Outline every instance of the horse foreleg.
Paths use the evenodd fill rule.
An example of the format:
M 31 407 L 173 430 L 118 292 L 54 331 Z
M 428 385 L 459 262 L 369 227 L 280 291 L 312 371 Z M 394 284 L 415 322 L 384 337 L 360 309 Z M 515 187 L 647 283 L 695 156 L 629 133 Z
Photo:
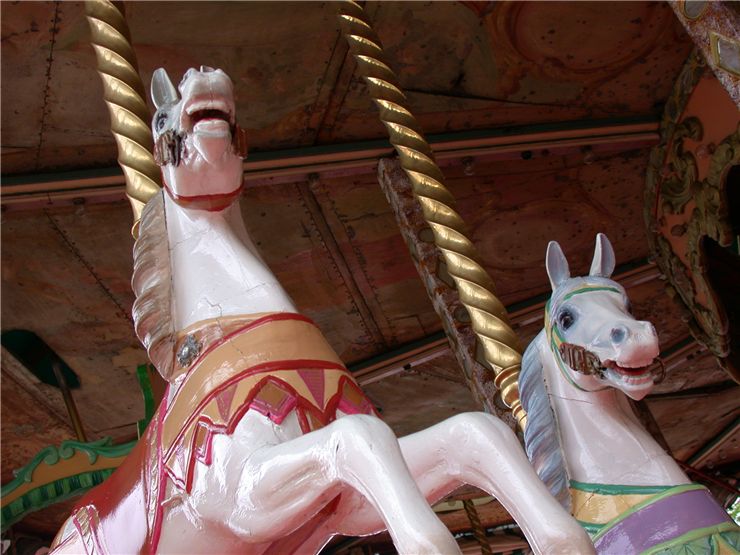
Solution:
M 594 553 L 593 546 L 587 534 L 550 494 L 532 468 L 513 432 L 499 419 L 484 413 L 466 413 L 451 418 L 427 429 L 400 439 L 399 444 L 410 471 L 429 503 L 434 503 L 464 483 L 473 485 L 496 497 L 519 524 L 534 550 L 539 553 Z M 339 531 L 346 535 L 364 535 L 378 531 L 382 524 L 361 499 L 348 500 L 342 510 L 344 516 Z
M 321 429 L 276 445 L 262 447 L 243 456 L 233 449 L 220 462 L 216 453 L 211 468 L 201 474 L 202 482 L 196 474 L 193 497 L 202 501 L 195 509 L 204 519 L 214 522 L 225 522 L 236 535 L 249 542 L 268 542 L 291 533 L 307 521 L 324 505 L 343 492 L 357 492 L 366 500 L 388 529 L 399 552 L 413 554 L 459 553 L 457 543 L 429 506 L 409 473 L 398 445 L 398 441 L 388 426 L 375 417 L 356 415 L 342 418 Z M 234 507 L 224 502 L 224 492 L 228 490 L 228 476 L 232 471 L 238 475 Z M 233 437 L 240 435 L 238 426 Z
M 475 486 L 496 497 L 519 524 L 533 548 L 540 553 L 593 553 L 594 549 L 590 539 L 585 531 L 552 496 L 534 471 L 514 433 L 499 418 L 483 413 L 468 413 L 456 416 L 428 429 L 402 439 L 400 444 L 408 465 L 422 491 L 444 490 L 450 486 L 445 483 L 445 475 L 459 482 Z

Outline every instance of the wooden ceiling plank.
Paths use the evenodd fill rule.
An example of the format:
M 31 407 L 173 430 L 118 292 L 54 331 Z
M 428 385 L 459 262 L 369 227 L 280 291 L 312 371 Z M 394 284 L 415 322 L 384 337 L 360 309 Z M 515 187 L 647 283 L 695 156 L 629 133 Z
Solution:
M 3 449 L 2 464 L 2 483 L 7 483 L 13 479 L 13 470 L 23 467 L 41 450 L 51 444 L 58 445 L 63 441 L 74 437 L 74 433 L 70 425 L 57 412 L 56 403 L 49 403 L 49 396 L 37 389 L 17 380 L 7 370 L 3 359 L 2 386 L 2 432 L 1 436 Z
M 347 216 L 338 214 L 337 202 L 342 202 L 343 191 L 332 190 L 332 194 L 329 193 L 329 184 L 317 174 L 310 174 L 308 182 L 308 186 L 326 225 L 326 230 L 331 236 L 335 248 L 356 288 L 356 293 L 362 306 L 367 313 L 367 319 L 372 319 L 372 325 L 377 335 L 376 340 L 387 349 L 392 345 L 397 343 L 394 336 L 390 331 L 390 325 L 382 306 L 378 301 L 374 288 L 367 273 L 366 263 L 358 258 L 357 245 L 353 244 L 343 219 Z M 361 218 L 367 218 L 366 214 L 372 211 L 372 207 L 364 206 L 357 206 Z M 377 238 L 363 235 L 359 240 L 363 247 Z
M 321 206 L 314 195 L 316 177 L 311 177 L 308 182 L 301 182 L 297 184 L 303 203 L 313 222 L 316 230 L 335 268 L 349 292 L 352 302 L 359 314 L 364 328 L 374 343 L 380 347 L 387 348 L 388 346 L 382 333 L 362 293 L 352 272 L 349 267 L 333 233 L 327 222 Z
M 698 449 L 692 456 L 687 459 L 687 464 L 697 468 L 703 468 L 723 446 L 731 441 L 736 441 L 740 434 L 740 415 L 718 434 L 712 438 Z M 721 461 L 725 463 L 730 461 Z
M 346 93 L 348 83 L 347 79 L 351 77 L 354 72 L 354 58 L 348 55 L 349 49 L 341 33 L 338 32 L 330 58 L 327 62 L 326 67 L 316 99 L 311 108 L 302 139 L 302 144 L 317 144 L 319 135 L 327 124 L 331 126 L 330 122 L 336 115 L 337 103 L 341 104 L 340 98 Z
M 79 376 L 82 386 L 74 395 L 86 430 L 93 436 L 96 429 L 110 428 L 140 419 L 141 402 L 135 372 L 136 366 L 146 360 L 146 354 L 136 338 L 121 301 L 111 297 L 111 293 L 119 294 L 108 271 L 118 261 L 117 250 L 122 241 L 96 248 L 99 257 L 111 256 L 113 265 L 93 267 L 77 237 L 60 234 L 60 226 L 64 227 L 64 218 L 71 217 L 80 232 L 104 240 L 106 231 L 116 235 L 115 226 L 109 228 L 112 213 L 119 209 L 130 219 L 130 209 L 123 204 L 83 208 L 84 213 L 59 214 L 41 213 L 5 216 L 3 223 L 3 290 L 2 317 L 4 329 L 25 329 L 36 332 Z M 101 394 L 101 388 L 115 386 L 118 394 L 112 397 Z M 123 241 L 127 240 L 124 226 L 120 236 Z M 126 253 L 124 262 L 130 262 L 130 254 Z M 123 278 L 120 287 L 129 287 Z
M 41 382 L 22 364 L 10 353 L 3 346 L 2 351 L 2 369 L 5 374 L 4 379 L 12 380 L 16 386 L 25 391 L 39 406 L 44 408 L 47 414 L 52 417 L 62 427 L 71 429 L 71 424 L 60 392 L 52 386 Z
M 356 67 L 356 63 L 353 57 L 349 55 L 348 47 L 345 51 L 345 59 L 341 66 L 333 87 L 329 96 L 326 102 L 326 107 L 321 114 L 321 119 L 315 134 L 314 140 L 314 144 L 325 144 L 333 142 L 335 134 L 335 126 L 337 118 L 340 113 L 346 97 L 350 90 L 354 77 Z
M 2 78 L 5 83 L 13 83 L 12 87 L 2 87 L 2 119 L 3 167 L 6 168 L 7 154 L 27 157 L 31 161 L 28 167 L 38 169 L 35 160 L 38 154 L 38 145 L 43 132 L 43 123 L 48 109 L 48 76 L 44 70 L 49 68 L 49 44 L 51 39 L 55 12 L 63 8 L 50 2 L 36 2 L 23 6 L 23 10 L 3 1 L 0 5 L 2 23 L 2 37 L 3 57 Z M 23 119 L 23 125 L 13 124 L 19 118 Z M 6 152 L 6 145 L 14 147 L 11 152 Z M 16 63 L 9 64 L 8 60 L 11 55 Z
M 322 178 L 314 189 L 328 222 L 363 295 L 390 347 L 407 343 L 439 329 L 441 325 L 423 288 L 401 236 L 390 206 L 379 188 L 375 174 L 365 174 L 351 177 Z
M 737 387 L 731 387 L 717 393 L 678 399 L 647 399 L 647 402 L 667 441 L 675 458 L 679 460 L 685 460 L 699 449 L 737 418 L 740 411 L 737 404 Z

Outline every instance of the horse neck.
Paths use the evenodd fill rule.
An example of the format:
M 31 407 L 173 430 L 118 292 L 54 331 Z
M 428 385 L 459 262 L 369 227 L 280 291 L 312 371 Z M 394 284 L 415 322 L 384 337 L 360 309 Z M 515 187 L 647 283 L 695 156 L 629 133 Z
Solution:
M 578 389 L 566 380 L 550 351 L 543 345 L 541 352 L 543 367 L 549 390 L 550 402 L 557 418 L 563 451 L 571 481 L 595 484 L 656 486 L 689 483 L 689 480 L 671 456 L 667 454 L 642 426 L 635 415 L 627 397 L 621 392 L 613 388 L 595 392 L 586 392 Z
M 292 301 L 259 255 L 245 228 L 237 201 L 223 210 L 214 212 L 184 208 L 164 194 L 172 278 L 173 316 L 175 330 L 181 331 L 201 322 L 214 318 L 271 312 L 296 311 Z

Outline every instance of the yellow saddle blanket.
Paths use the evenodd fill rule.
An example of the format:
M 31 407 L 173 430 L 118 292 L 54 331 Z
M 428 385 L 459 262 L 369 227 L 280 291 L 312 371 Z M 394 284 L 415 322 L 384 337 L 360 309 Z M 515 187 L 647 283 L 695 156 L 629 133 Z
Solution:
M 303 433 L 322 427 L 335 419 L 338 410 L 346 414 L 375 414 L 374 408 L 314 323 L 306 317 L 291 313 L 273 313 L 237 327 L 206 346 L 189 367 L 182 384 L 164 411 L 160 432 L 160 445 L 164 470 L 176 485 L 189 492 L 195 460 L 210 465 L 212 437 L 216 434 L 231 434 L 247 410 L 256 410 L 279 424 L 295 410 Z

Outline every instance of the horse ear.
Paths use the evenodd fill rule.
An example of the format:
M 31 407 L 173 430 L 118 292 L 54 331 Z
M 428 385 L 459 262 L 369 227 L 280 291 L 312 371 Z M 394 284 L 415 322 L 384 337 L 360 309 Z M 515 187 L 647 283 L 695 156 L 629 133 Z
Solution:
M 609 278 L 612 274 L 615 267 L 615 255 L 612 245 L 604 233 L 598 233 L 596 237 L 596 243 L 593 261 L 588 275 Z
M 174 103 L 178 101 L 179 95 L 176 89 L 164 68 L 157 68 L 153 74 L 151 86 L 151 94 L 154 104 L 157 109 L 166 104 Z
M 568 263 L 559 244 L 554 241 L 550 241 L 547 248 L 546 259 L 546 268 L 551 284 L 553 291 L 561 284 L 570 277 L 570 273 Z

